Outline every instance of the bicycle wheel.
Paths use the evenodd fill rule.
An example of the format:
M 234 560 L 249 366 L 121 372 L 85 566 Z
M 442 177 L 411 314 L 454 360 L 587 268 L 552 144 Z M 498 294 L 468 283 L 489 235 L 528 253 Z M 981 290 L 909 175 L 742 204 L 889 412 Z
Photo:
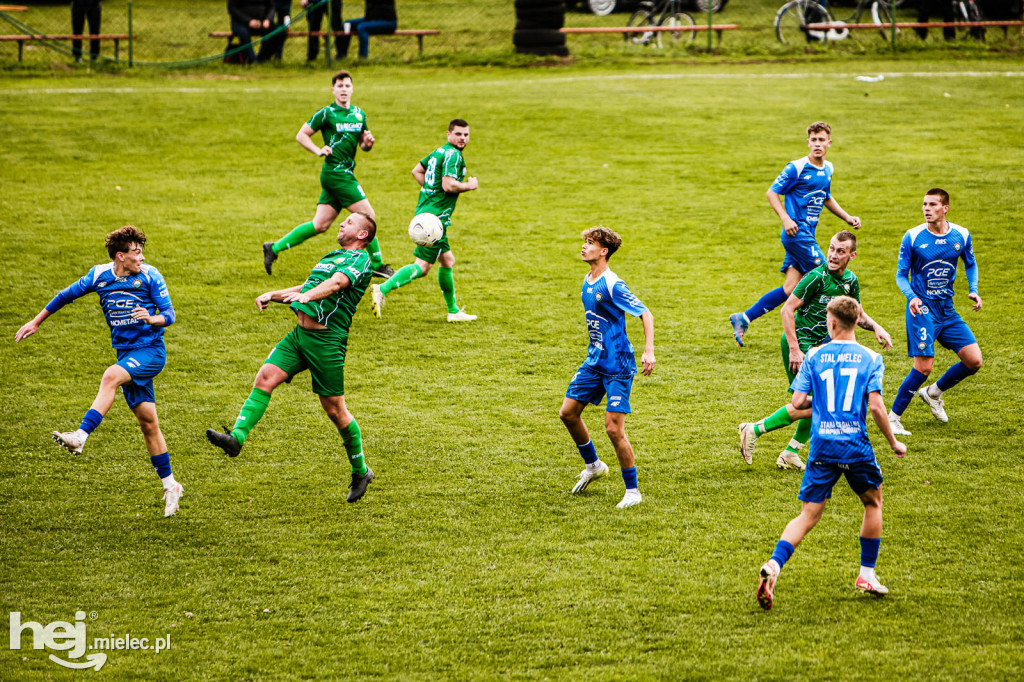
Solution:
M 774 23 L 777 38 L 783 45 L 796 45 L 825 42 L 826 32 L 821 30 L 810 31 L 805 28 L 808 23 L 822 23 L 834 21 L 831 13 L 824 7 L 813 0 L 792 0 L 781 7 L 776 15 Z
M 632 14 L 626 25 L 628 27 L 633 27 L 652 26 L 656 25 L 655 14 L 653 8 L 643 6 Z M 641 33 L 623 33 L 625 40 L 638 44 L 646 45 L 650 43 L 656 34 L 653 32 L 645 32 Z
M 605 16 L 613 12 L 617 4 L 616 0 L 589 0 L 589 7 L 592 13 L 598 16 Z
M 977 22 L 983 20 L 979 8 L 974 0 L 959 0 L 954 2 L 954 22 Z M 962 38 L 970 35 L 971 37 L 983 40 L 985 33 L 984 27 L 975 27 L 957 26 L 955 29 L 957 37 Z
M 875 1 L 872 4 L 870 9 L 871 13 L 872 23 L 880 27 L 880 33 L 883 39 L 888 41 L 891 35 L 892 13 L 888 3 Z M 901 32 L 897 27 L 896 31 L 897 35 Z
M 677 46 L 693 42 L 696 35 L 696 31 L 681 31 L 677 32 L 656 32 L 658 46 L 660 47 L 663 43 L 671 46 Z M 683 27 L 694 26 L 695 22 L 692 16 L 685 12 L 674 12 L 663 16 L 658 25 L 666 27 Z

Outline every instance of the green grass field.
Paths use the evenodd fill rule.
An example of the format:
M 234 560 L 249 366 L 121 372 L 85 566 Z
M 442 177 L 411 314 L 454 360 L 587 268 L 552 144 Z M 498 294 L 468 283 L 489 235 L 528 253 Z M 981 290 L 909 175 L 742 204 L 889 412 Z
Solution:
M 1019 444 L 1022 298 L 1019 293 L 1024 167 L 1024 90 L 1017 61 L 944 62 L 935 74 L 919 63 L 863 62 L 855 73 L 889 73 L 882 83 L 858 83 L 849 64 L 666 66 L 621 70 L 358 70 L 354 101 L 368 111 L 378 145 L 358 158 L 357 174 L 377 210 L 386 260 L 399 266 L 412 258 L 405 229 L 417 199 L 410 168 L 442 139 L 446 120 L 461 115 L 473 125 L 466 161 L 482 188 L 461 198 L 451 231 L 459 299 L 480 321 L 448 326 L 434 275 L 391 295 L 382 321 L 363 303 L 352 328 L 346 376 L 347 402 L 362 426 L 368 463 L 378 474 L 363 502 L 345 504 L 349 473 L 343 448 L 303 376 L 280 388 L 239 458 L 230 460 L 206 443 L 203 430 L 232 422 L 263 359 L 294 322 L 282 305 L 258 315 L 252 300 L 261 292 L 299 283 L 333 241 L 323 235 L 283 254 L 272 278 L 263 272 L 259 246 L 313 215 L 319 163 L 292 140 L 303 120 L 329 100 L 327 73 L 270 72 L 239 79 L 177 74 L 0 79 L 0 230 L 5 258 L 0 305 L 0 618 L 0 678 L 23 680 L 70 678 L 24 635 L 21 651 L 6 645 L 8 611 L 44 625 L 85 611 L 88 636 L 173 637 L 170 651 L 111 651 L 103 675 L 139 679 L 1013 679 L 1023 667 L 1024 465 Z M 927 187 L 943 185 L 954 197 L 950 219 L 971 228 L 981 271 L 982 312 L 967 313 L 961 272 L 959 305 L 985 352 L 985 368 L 946 396 L 949 424 L 938 424 L 918 401 L 906 413 L 908 457 L 899 462 L 870 427 L 886 478 L 885 527 L 878 572 L 892 592 L 884 601 L 855 594 L 861 504 L 841 484 L 821 523 L 785 567 L 770 614 L 755 603 L 756 572 L 797 507 L 799 475 L 773 466 L 789 431 L 762 438 L 751 468 L 738 455 L 735 424 L 767 415 L 787 399 L 774 313 L 754 323 L 744 350 L 734 344 L 725 318 L 781 282 L 779 228 L 763 193 L 787 161 L 805 155 L 804 126 L 819 118 L 834 125 L 835 198 L 863 221 L 856 271 L 867 311 L 891 332 L 897 347 L 885 354 L 887 405 L 910 366 L 894 264 L 901 235 L 922 220 L 919 200 Z M 50 443 L 50 431 L 75 429 L 114 354 L 95 298 L 81 299 L 46 322 L 38 334 L 15 346 L 14 333 L 60 289 L 106 258 L 102 236 L 128 222 L 148 232 L 147 259 L 166 275 L 179 321 L 167 330 L 168 365 L 157 381 L 158 407 L 177 478 L 187 487 L 178 516 L 163 520 L 159 488 L 133 417 L 120 399 L 77 458 Z M 582 464 L 556 414 L 567 383 L 585 353 L 587 341 L 580 298 L 579 231 L 596 223 L 618 229 L 626 243 L 610 264 L 655 314 L 657 369 L 635 381 L 627 429 L 636 450 L 643 505 L 620 512 L 621 478 L 611 475 L 577 498 L 566 494 Z M 614 463 L 600 408 L 584 413 L 603 460 Z M 841 224 L 828 214 L 817 232 L 822 244 Z M 933 377 L 955 361 L 942 350 Z

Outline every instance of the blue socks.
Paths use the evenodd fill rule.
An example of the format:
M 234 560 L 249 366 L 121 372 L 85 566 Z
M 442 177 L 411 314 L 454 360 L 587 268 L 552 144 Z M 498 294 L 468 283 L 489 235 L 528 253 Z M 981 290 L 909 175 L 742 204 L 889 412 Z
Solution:
M 897 415 L 902 415 L 928 376 L 913 368 L 902 383 L 892 404 L 892 412 Z
M 745 311 L 745 315 L 749 323 L 761 316 L 773 310 L 784 303 L 789 298 L 783 287 L 778 288 L 765 293 L 755 304 Z
M 877 560 L 880 546 L 880 538 L 868 538 L 860 537 L 861 551 L 861 558 L 860 562 L 861 566 L 874 568 Z
M 638 489 L 636 466 L 634 466 L 627 469 L 621 469 L 621 473 L 625 484 L 626 489 Z
M 155 456 L 151 456 L 151 462 L 159 477 L 163 479 L 171 475 L 172 473 L 169 454 L 168 452 Z
M 795 549 L 788 541 L 782 540 L 780 539 L 777 543 L 775 548 L 771 556 L 771 560 L 774 560 L 778 565 L 780 570 L 792 555 Z
M 103 419 L 103 415 L 93 409 L 89 409 L 83 418 L 83 419 L 79 428 L 89 435 L 99 426 Z
M 961 362 L 958 362 L 946 371 L 936 384 L 939 390 L 946 391 L 954 387 L 964 379 L 976 373 L 978 371 L 970 369 Z
M 591 464 L 597 461 L 598 458 L 594 444 L 591 439 L 585 444 L 576 446 L 581 456 L 586 464 Z

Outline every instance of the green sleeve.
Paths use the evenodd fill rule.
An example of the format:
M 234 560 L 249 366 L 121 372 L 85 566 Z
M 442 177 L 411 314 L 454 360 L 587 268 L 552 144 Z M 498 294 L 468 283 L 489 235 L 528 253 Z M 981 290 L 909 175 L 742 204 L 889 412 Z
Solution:
M 458 150 L 454 149 L 446 150 L 443 168 L 443 176 L 447 177 L 451 177 L 461 181 L 461 176 L 460 167 L 462 159 L 461 154 Z
M 861 299 L 859 280 L 860 279 L 854 278 L 854 281 L 851 287 L 851 296 L 860 303 Z
M 810 296 L 812 298 L 818 289 L 815 285 L 820 283 L 820 277 L 813 271 L 803 277 L 799 282 L 791 294 L 806 302 Z
M 343 256 L 335 260 L 335 265 L 334 272 L 343 274 L 347 276 L 352 284 L 357 281 L 369 270 L 370 262 L 368 254 L 365 251 L 361 250 Z
M 322 108 L 313 115 L 306 123 L 311 128 L 315 131 L 320 131 L 323 124 L 327 109 L 326 108 Z

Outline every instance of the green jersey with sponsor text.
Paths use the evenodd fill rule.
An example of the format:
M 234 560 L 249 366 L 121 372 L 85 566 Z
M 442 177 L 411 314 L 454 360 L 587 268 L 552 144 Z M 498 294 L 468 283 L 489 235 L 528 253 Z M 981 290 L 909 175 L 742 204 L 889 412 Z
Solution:
M 449 224 L 458 197 L 458 193 L 445 193 L 442 184 L 443 177 L 451 177 L 460 182 L 464 182 L 467 176 L 465 163 L 461 151 L 448 142 L 432 152 L 419 162 L 425 168 L 425 180 L 420 192 L 415 214 L 430 213 L 438 216 L 446 228 Z
M 293 310 L 304 312 L 317 322 L 332 330 L 347 333 L 359 303 L 371 281 L 372 273 L 369 256 L 365 250 L 339 249 L 326 254 L 312 270 L 300 291 L 306 292 L 330 278 L 336 273 L 341 273 L 347 276 L 350 282 L 348 286 L 323 299 L 306 303 L 293 302 L 290 306 Z
M 842 276 L 836 276 L 828 269 L 827 264 L 822 264 L 805 275 L 793 291 L 793 295 L 802 300 L 803 304 L 795 313 L 796 334 L 801 351 L 806 353 L 808 349 L 821 344 L 828 335 L 826 320 L 826 307 L 833 298 L 844 295 L 851 297 L 860 302 L 859 280 L 851 270 L 847 269 Z
M 355 154 L 363 133 L 367 128 L 366 113 L 354 105 L 346 109 L 332 103 L 317 112 L 307 121 L 307 125 L 315 131 L 319 131 L 323 137 L 324 144 L 332 148 L 332 153 L 324 159 L 324 170 L 352 174 L 355 166 Z

